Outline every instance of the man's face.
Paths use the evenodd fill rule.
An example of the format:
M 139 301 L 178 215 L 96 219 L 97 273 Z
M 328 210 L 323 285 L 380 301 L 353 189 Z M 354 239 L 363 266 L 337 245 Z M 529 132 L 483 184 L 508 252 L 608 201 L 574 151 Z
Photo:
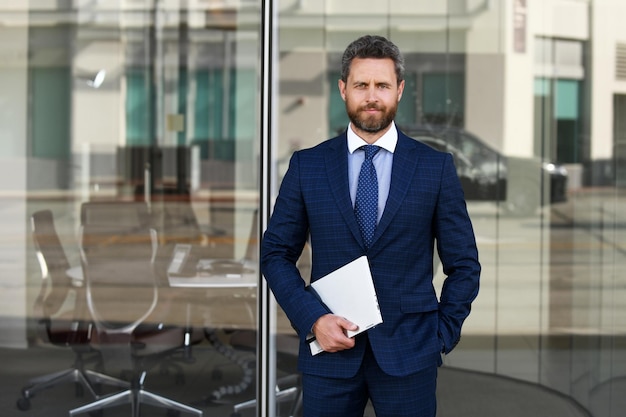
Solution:
M 398 104 L 401 98 L 404 86 L 404 81 L 398 84 L 393 61 L 387 58 L 381 59 L 366 58 L 366 59 L 355 58 L 351 64 L 347 82 L 339 81 L 339 87 L 341 95 L 346 104 L 346 110 L 355 131 L 360 136 L 364 139 L 370 138 L 375 140 L 385 132 L 395 117 Z

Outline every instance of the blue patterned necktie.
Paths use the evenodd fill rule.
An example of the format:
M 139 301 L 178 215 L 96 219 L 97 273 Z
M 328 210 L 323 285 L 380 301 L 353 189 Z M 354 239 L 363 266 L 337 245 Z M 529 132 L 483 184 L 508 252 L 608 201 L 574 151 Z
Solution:
M 372 242 L 376 226 L 378 214 L 378 186 L 376 170 L 373 164 L 373 158 L 380 149 L 380 146 L 370 145 L 365 145 L 359 148 L 365 150 L 365 159 L 361 167 L 358 182 L 355 203 L 355 213 L 366 248 L 369 248 Z

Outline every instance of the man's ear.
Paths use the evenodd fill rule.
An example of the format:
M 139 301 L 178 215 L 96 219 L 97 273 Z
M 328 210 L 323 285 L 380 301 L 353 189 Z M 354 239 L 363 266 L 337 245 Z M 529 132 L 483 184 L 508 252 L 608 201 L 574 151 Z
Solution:
M 343 80 L 339 79 L 338 81 L 338 85 L 339 91 L 344 102 L 345 102 L 345 92 L 346 84 Z
M 398 86 L 398 98 L 397 100 L 399 103 L 402 97 L 405 85 L 405 80 L 402 80 Z

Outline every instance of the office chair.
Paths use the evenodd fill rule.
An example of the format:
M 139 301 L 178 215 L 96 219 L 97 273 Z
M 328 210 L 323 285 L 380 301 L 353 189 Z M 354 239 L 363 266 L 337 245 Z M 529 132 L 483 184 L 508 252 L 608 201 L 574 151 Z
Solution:
M 95 325 L 94 342 L 103 353 L 103 358 L 131 372 L 131 384 L 129 389 L 119 393 L 115 393 L 70 411 L 69 416 L 96 411 L 122 404 L 131 404 L 132 417 L 138 417 L 141 403 L 165 408 L 170 412 L 183 412 L 202 417 L 202 411 L 148 391 L 143 386 L 148 371 L 184 345 L 185 339 L 184 327 L 165 325 L 169 310 L 159 303 L 159 291 L 154 269 L 157 241 L 156 232 L 152 229 L 147 204 L 137 202 L 113 202 L 107 203 L 87 202 L 81 206 L 81 256 L 85 273 L 87 304 Z
M 182 189 L 166 187 L 152 194 L 152 214 L 156 227 L 159 232 L 159 238 L 161 244 L 169 243 L 173 242 L 178 243 L 189 243 L 198 246 L 207 246 L 208 242 L 211 238 L 224 235 L 224 231 L 207 224 L 202 224 L 199 222 L 192 204 L 191 194 L 187 188 Z
M 123 389 L 129 386 L 128 382 L 84 368 L 86 364 L 95 361 L 97 365 L 101 365 L 100 353 L 91 346 L 92 323 L 85 320 L 84 288 L 73 285 L 73 280 L 67 273 L 70 265 L 55 228 L 53 216 L 51 210 L 40 210 L 31 215 L 31 229 L 37 257 L 42 275 L 42 284 L 35 305 L 35 311 L 40 323 L 39 329 L 41 338 L 55 346 L 72 349 L 75 356 L 73 367 L 32 379 L 22 390 L 22 396 L 17 402 L 18 409 L 27 411 L 30 407 L 30 398 L 40 391 L 62 383 L 75 382 L 77 395 L 82 395 L 84 388 L 95 398 L 99 398 L 97 393 L 99 384 L 106 384 Z

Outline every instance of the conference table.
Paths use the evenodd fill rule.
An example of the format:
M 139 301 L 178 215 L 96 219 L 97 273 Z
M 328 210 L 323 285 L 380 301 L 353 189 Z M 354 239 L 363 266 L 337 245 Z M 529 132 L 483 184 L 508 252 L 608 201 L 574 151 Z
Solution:
M 239 260 L 217 259 L 200 259 L 197 264 L 195 274 L 186 276 L 177 274 L 168 273 L 168 281 L 170 287 L 179 288 L 255 288 L 258 284 L 257 264 L 249 261 Z
M 168 282 L 170 287 L 175 288 L 255 288 L 258 284 L 257 264 L 251 262 L 235 260 L 213 259 L 202 259 L 198 261 L 197 273 L 189 275 L 168 274 Z M 82 286 L 84 281 L 84 275 L 82 265 L 70 267 L 65 273 L 73 280 L 75 286 Z M 218 264 L 217 268 L 213 267 Z

